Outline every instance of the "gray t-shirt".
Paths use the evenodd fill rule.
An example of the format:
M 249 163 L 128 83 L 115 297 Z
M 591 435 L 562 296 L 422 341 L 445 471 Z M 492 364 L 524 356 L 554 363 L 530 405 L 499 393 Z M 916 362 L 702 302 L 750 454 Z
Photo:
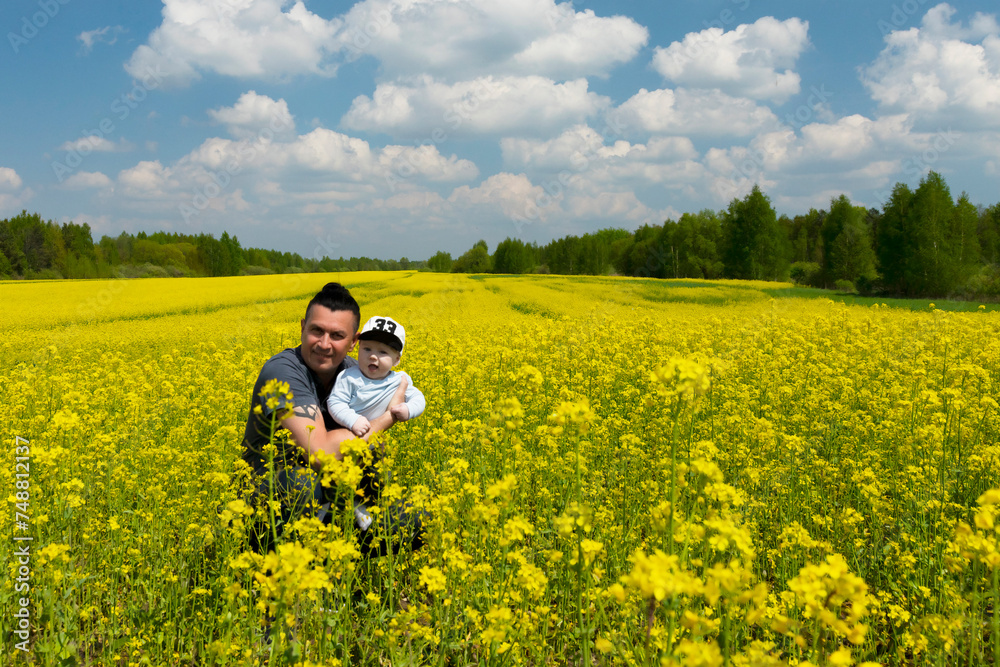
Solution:
M 319 378 L 306 364 L 301 355 L 301 346 L 286 349 L 270 358 L 263 366 L 254 386 L 248 418 L 243 440 L 243 458 L 255 471 L 260 472 L 265 468 L 265 460 L 261 453 L 263 448 L 269 442 L 271 411 L 261 403 L 260 393 L 265 384 L 272 379 L 288 383 L 293 399 L 293 405 L 279 405 L 275 410 L 311 405 L 318 406 L 323 417 L 325 428 L 329 431 L 345 427 L 337 423 L 330 415 L 327 408 L 327 400 L 331 388 L 325 388 Z M 303 466 L 307 465 L 301 450 L 292 442 L 276 453 L 276 463 Z M 337 375 L 345 369 L 356 365 L 356 360 L 347 356 L 337 370 Z M 253 408 L 262 404 L 262 415 L 256 415 Z

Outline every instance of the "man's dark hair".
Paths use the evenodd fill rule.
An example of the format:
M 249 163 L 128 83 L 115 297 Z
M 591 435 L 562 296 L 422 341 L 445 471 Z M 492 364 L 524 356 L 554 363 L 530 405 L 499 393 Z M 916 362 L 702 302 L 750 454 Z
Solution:
M 360 323 L 360 306 L 345 286 L 335 282 L 326 284 L 309 302 L 306 310 L 305 319 L 308 320 L 310 310 L 315 303 L 333 311 L 349 311 L 353 313 L 355 321 L 354 328 L 356 332 Z

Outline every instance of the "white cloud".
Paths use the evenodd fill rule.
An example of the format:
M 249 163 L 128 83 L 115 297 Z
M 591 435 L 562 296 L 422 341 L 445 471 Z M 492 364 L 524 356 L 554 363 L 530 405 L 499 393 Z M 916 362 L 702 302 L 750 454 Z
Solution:
M 125 69 L 137 78 L 151 71 L 162 72 L 165 85 L 186 85 L 206 72 L 241 78 L 281 80 L 301 74 L 333 75 L 341 61 L 369 55 L 379 60 L 387 79 L 424 73 L 449 81 L 465 80 L 488 74 L 537 75 L 560 79 L 606 74 L 615 66 L 631 60 L 648 41 L 648 29 L 624 16 L 598 17 L 591 10 L 573 11 L 571 3 L 556 4 L 553 0 L 514 0 L 502 3 L 491 0 L 362 0 L 341 17 L 327 20 L 308 10 L 302 0 L 164 0 L 163 22 L 132 55 Z M 94 41 L 96 35 L 79 38 Z
M 567 220 L 582 216 L 588 220 L 620 218 L 624 222 L 639 224 L 643 221 L 658 222 L 677 211 L 669 207 L 657 210 L 640 200 L 638 193 L 651 188 L 694 199 L 703 198 L 704 183 L 709 182 L 709 174 L 691 140 L 685 136 L 653 137 L 646 143 L 631 143 L 622 139 L 609 141 L 589 126 L 576 126 L 549 140 L 506 139 L 501 143 L 507 168 L 524 170 L 535 182 L 543 185 L 547 194 L 560 200 Z
M 603 137 L 596 131 L 587 125 L 577 125 L 565 131 L 556 137 L 547 140 L 520 138 L 503 138 L 500 144 L 505 164 L 540 170 L 556 171 L 577 168 L 587 163 L 592 155 L 609 150 L 604 145 Z M 627 147 L 627 142 L 622 142 Z
M 574 13 L 571 3 L 564 3 L 547 10 L 549 21 L 553 28 L 551 32 L 535 39 L 522 51 L 513 56 L 512 61 L 521 72 L 542 73 L 557 78 L 568 78 L 590 74 L 605 75 L 612 66 L 631 60 L 648 41 L 648 30 L 625 16 L 597 17 L 591 9 Z
M 718 90 L 691 90 L 679 88 L 677 90 L 663 89 L 651 91 L 642 89 L 618 108 L 616 118 L 632 134 L 636 130 L 648 133 L 717 136 L 749 136 L 769 126 L 774 127 L 779 121 L 768 107 L 763 107 L 746 98 L 734 98 Z
M 608 145 L 596 130 L 586 125 L 580 125 L 569 129 L 553 139 L 541 140 L 506 138 L 501 141 L 502 155 L 508 165 L 543 173 L 569 172 L 574 174 L 592 170 L 607 170 L 611 164 L 638 163 L 669 163 L 697 159 L 697 152 L 688 137 L 660 137 L 652 139 L 646 144 L 632 144 L 624 140 L 616 140 Z
M 497 208 L 506 216 L 513 219 L 538 219 L 542 221 L 559 210 L 558 204 L 545 191 L 541 186 L 534 185 L 524 174 L 514 174 L 502 172 L 491 176 L 476 187 L 464 186 L 457 187 L 448 198 L 449 203 L 464 206 L 475 206 Z
M 88 224 L 91 229 L 92 238 L 97 239 L 104 235 L 110 235 L 117 236 L 123 229 L 123 225 L 119 220 L 115 220 L 113 216 L 108 214 L 96 215 L 80 212 L 75 215 L 63 217 L 63 223 L 74 222 L 79 225 Z
M 388 78 L 428 73 L 436 78 L 450 81 L 465 80 L 488 74 L 536 75 L 559 79 L 606 74 L 612 67 L 632 59 L 648 39 L 648 30 L 631 19 L 623 16 L 599 17 L 589 10 L 575 12 L 569 2 L 557 4 L 551 0 L 513 0 L 506 2 L 491 0 L 410 0 L 403 2 L 392 0 L 365 0 L 353 6 L 344 17 L 344 23 L 336 38 L 349 57 L 372 56 L 379 60 Z
M 314 171 L 338 174 L 346 178 L 363 179 L 372 175 L 377 162 L 370 145 L 366 141 L 323 128 L 318 128 L 300 137 L 292 144 L 276 147 L 276 165 L 291 161 L 298 165 Z
M 439 213 L 445 201 L 437 192 L 418 191 L 396 194 L 388 198 L 375 202 L 375 208 L 398 209 L 406 212 L 434 210 Z
M 127 31 L 119 24 L 114 26 L 107 26 L 94 30 L 81 32 L 76 38 L 81 42 L 83 51 L 85 53 L 89 52 L 95 44 L 100 43 L 111 45 L 115 44 L 119 35 Z
M 294 133 L 295 125 L 293 118 L 284 99 L 275 100 L 265 95 L 260 95 L 252 90 L 242 94 L 234 106 L 209 110 L 209 115 L 216 121 L 226 126 L 230 134 L 239 139 L 251 138 L 263 133 L 266 136 L 287 136 Z
M 131 150 L 135 147 L 123 138 L 116 143 L 106 138 L 95 135 L 87 135 L 74 140 L 64 142 L 59 148 L 59 150 L 76 152 L 82 155 L 86 155 L 92 152 L 126 152 Z
M 272 206 L 284 210 L 297 206 L 304 215 L 328 215 L 342 210 L 345 205 L 357 206 L 377 201 L 380 195 L 426 192 L 430 186 L 474 180 L 480 174 L 474 163 L 453 155 L 442 155 L 434 145 L 373 147 L 363 140 L 323 128 L 318 128 L 308 133 L 283 140 L 258 136 L 236 140 L 218 137 L 208 139 L 195 149 L 172 164 L 165 165 L 158 161 L 144 161 L 118 174 L 115 197 L 128 205 L 144 203 L 178 211 L 186 220 L 206 212 L 246 211 L 254 205 L 259 215 Z M 99 176 L 81 177 L 68 185 L 76 187 L 101 185 Z
M 18 190 L 22 187 L 23 183 L 21 178 L 14 169 L 7 167 L 0 167 L 0 190 L 5 191 L 14 191 Z
M 459 159 L 454 155 L 448 158 L 442 155 L 435 146 L 427 145 L 414 147 L 390 145 L 381 150 L 378 159 L 380 168 L 386 172 L 391 173 L 397 182 L 413 175 L 420 175 L 433 182 L 450 182 L 471 180 L 479 175 L 479 171 L 475 164 L 466 159 Z
M 928 10 L 921 22 L 922 31 L 936 40 L 967 40 L 978 41 L 990 35 L 997 35 L 1000 31 L 1000 27 L 995 16 L 979 12 L 974 15 L 967 26 L 952 22 L 952 18 L 956 12 L 955 8 L 946 3 L 941 3 Z
M 605 191 L 594 194 L 575 192 L 567 198 L 565 209 L 572 218 L 590 220 L 594 219 L 615 220 L 617 227 L 626 222 L 636 226 L 644 222 L 660 225 L 666 217 L 670 217 L 670 212 L 655 211 L 640 201 L 632 191 L 621 191 L 615 192 Z
M 141 199 L 158 199 L 165 198 L 169 192 L 176 192 L 181 185 L 174 177 L 172 169 L 165 167 L 158 161 L 142 161 L 133 167 L 121 171 L 118 175 L 118 181 L 122 188 L 122 195 L 127 197 Z
M 140 78 L 150 71 L 163 72 L 164 84 L 185 85 L 200 77 L 200 72 L 211 72 L 231 77 L 279 80 L 302 74 L 332 75 L 337 70 L 331 59 L 336 49 L 333 37 L 340 25 L 338 20 L 328 21 L 309 11 L 302 1 L 266 0 L 164 0 L 163 21 L 151 34 L 147 43 L 135 50 L 125 68 L 133 77 Z
M 873 98 L 886 110 L 910 113 L 926 121 L 945 123 L 960 123 L 995 128 L 1000 126 L 1000 30 L 994 17 L 978 13 L 967 26 L 950 22 L 955 10 L 950 5 L 940 4 L 927 12 L 920 27 L 892 32 L 885 37 L 886 46 L 873 63 L 862 71 L 862 80 Z
M 847 160 L 871 154 L 873 149 L 877 147 L 880 152 L 899 147 L 899 140 L 909 135 L 909 128 L 906 124 L 904 116 L 891 116 L 874 120 L 855 114 L 829 124 L 817 123 L 807 125 L 802 128 L 801 155 L 821 156 L 825 159 L 834 160 Z
M 25 188 L 22 179 L 13 168 L 5 167 L 0 167 L 0 215 L 12 214 L 20 211 L 24 205 L 34 197 L 34 191 L 30 188 Z
M 814 123 L 804 126 L 798 134 L 788 128 L 759 135 L 746 145 L 709 149 L 703 161 L 708 173 L 707 180 L 720 205 L 737 196 L 743 196 L 756 183 L 795 210 L 794 204 L 808 201 L 810 206 L 826 206 L 822 200 L 831 189 L 851 195 L 868 205 L 879 205 L 879 191 L 885 191 L 901 176 L 908 178 L 919 176 L 929 168 L 942 169 L 940 160 L 952 152 L 966 155 L 977 152 L 977 140 L 960 133 L 916 131 L 911 116 L 900 114 L 872 119 L 859 115 L 848 116 L 829 123 Z
M 685 87 L 703 89 L 717 88 L 730 95 L 770 100 L 780 103 L 800 91 L 800 77 L 793 69 L 800 55 L 808 47 L 808 22 L 795 18 L 779 21 L 772 17 L 764 17 L 751 24 L 742 24 L 727 32 L 715 27 L 696 33 L 690 33 L 680 42 L 675 42 L 667 47 L 656 47 L 652 65 L 665 78 Z
M 588 91 L 588 81 L 580 79 L 559 83 L 540 76 L 516 77 L 489 77 L 449 84 L 424 76 L 407 83 L 385 83 L 378 86 L 372 98 L 361 96 L 355 99 L 341 122 L 345 127 L 355 130 L 388 132 L 395 135 L 422 136 L 440 143 L 450 137 L 500 133 L 523 133 L 534 134 L 561 128 L 581 121 L 607 107 L 609 99 Z
M 101 189 L 111 187 L 113 184 L 110 178 L 101 172 L 88 172 L 83 171 L 74 173 L 63 182 L 62 187 L 69 189 Z

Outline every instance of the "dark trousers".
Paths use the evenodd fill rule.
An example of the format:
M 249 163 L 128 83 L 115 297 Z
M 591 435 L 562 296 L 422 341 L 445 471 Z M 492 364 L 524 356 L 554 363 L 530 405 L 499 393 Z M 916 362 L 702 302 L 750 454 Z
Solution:
M 354 501 L 352 495 L 368 507 L 379 503 L 382 479 L 374 465 L 365 467 L 359 488 L 363 495 L 358 496 L 343 488 L 338 490 L 321 485 L 317 472 L 305 467 L 287 467 L 277 470 L 274 476 L 273 497 L 281 503 L 273 531 L 268 521 L 259 520 L 251 529 L 250 546 L 257 553 L 266 553 L 275 548 L 275 533 L 280 541 L 284 526 L 303 516 L 315 516 L 328 523 Z M 396 554 L 404 544 L 414 551 L 421 548 L 424 542 L 424 523 L 426 513 L 415 510 L 409 503 L 401 502 L 388 507 L 383 507 L 375 522 L 363 530 L 355 521 L 354 528 L 362 554 L 366 557 L 386 555 L 390 550 Z M 266 508 L 266 503 L 271 497 L 271 479 L 266 469 L 257 471 L 258 484 L 253 495 L 258 512 Z

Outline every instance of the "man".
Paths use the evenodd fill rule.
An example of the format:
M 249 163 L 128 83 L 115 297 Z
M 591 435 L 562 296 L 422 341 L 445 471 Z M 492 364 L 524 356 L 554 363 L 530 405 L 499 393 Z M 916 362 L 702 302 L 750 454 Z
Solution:
M 293 349 L 286 349 L 272 357 L 265 363 L 254 386 L 251 405 L 243 440 L 243 458 L 255 472 L 258 480 L 256 495 L 259 499 L 269 498 L 271 493 L 281 501 L 280 520 L 275 530 L 252 536 L 254 551 L 266 551 L 273 547 L 272 541 L 283 525 L 308 512 L 316 514 L 322 506 L 335 500 L 335 490 L 322 486 L 317 473 L 321 467 L 314 454 L 321 452 L 342 459 L 340 444 L 346 440 L 355 437 L 351 431 L 334 421 L 327 410 L 327 399 L 339 373 L 357 362 L 348 355 L 357 341 L 361 310 L 347 289 L 337 283 L 329 283 L 310 300 L 301 323 L 301 345 Z M 265 447 L 271 440 L 271 425 L 275 415 L 290 410 L 292 414 L 280 420 L 280 428 L 287 431 L 287 443 L 276 437 L 274 489 L 270 488 L 271 478 L 268 472 Z M 398 508 L 390 514 L 389 532 L 395 532 L 404 524 L 411 530 L 414 547 L 419 547 L 420 519 Z M 387 411 L 371 420 L 372 428 L 368 436 L 389 428 L 395 421 L 390 408 L 404 401 L 405 383 L 397 391 Z M 278 401 L 261 400 L 260 392 L 271 379 L 287 383 L 292 396 L 291 406 L 282 396 Z M 370 533 L 362 536 L 362 545 L 368 550 L 385 551 L 386 544 L 370 545 Z M 366 491 L 370 493 L 377 483 L 373 479 L 373 470 L 366 472 Z

